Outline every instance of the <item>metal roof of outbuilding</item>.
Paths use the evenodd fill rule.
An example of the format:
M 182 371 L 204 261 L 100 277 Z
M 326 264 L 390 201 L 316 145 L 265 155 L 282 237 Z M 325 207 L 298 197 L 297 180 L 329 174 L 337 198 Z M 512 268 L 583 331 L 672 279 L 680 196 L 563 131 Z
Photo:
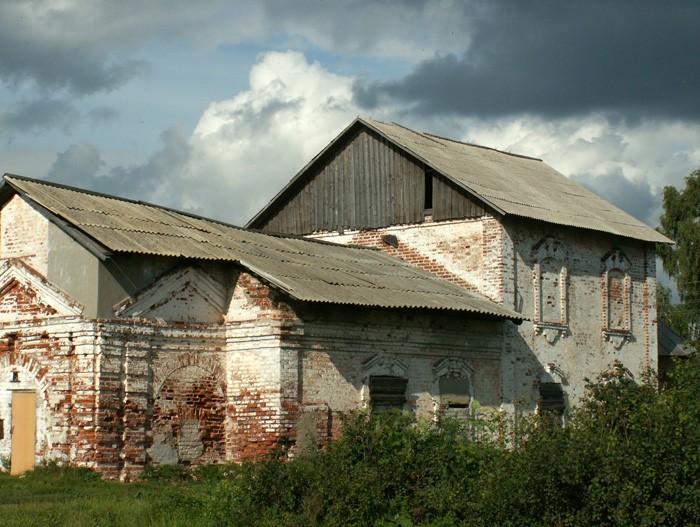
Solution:
M 9 188 L 42 209 L 57 224 L 103 259 L 117 253 L 128 253 L 235 262 L 297 300 L 372 307 L 453 310 L 520 321 L 525 317 L 481 296 L 377 250 L 345 246 L 295 237 L 264 234 L 166 208 L 32 179 L 6 174 L 0 196 L 7 200 Z
M 684 357 L 689 355 L 694 351 L 690 345 L 684 343 L 682 338 L 664 322 L 660 320 L 658 322 L 658 352 L 659 356 L 679 357 Z

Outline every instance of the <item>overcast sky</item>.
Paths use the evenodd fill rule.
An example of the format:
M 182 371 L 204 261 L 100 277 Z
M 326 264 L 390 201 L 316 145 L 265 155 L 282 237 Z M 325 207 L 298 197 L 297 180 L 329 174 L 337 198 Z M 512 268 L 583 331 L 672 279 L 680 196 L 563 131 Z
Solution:
M 307 162 L 358 115 L 402 124 L 415 129 L 539 158 L 651 225 L 656 227 L 664 185 L 683 186 L 683 179 L 700 164 L 700 2 L 646 1 L 404 0 L 250 0 L 227 1 L 211 0 L 91 0 L 0 1 L 0 170 L 68 184 L 184 209 L 243 225 Z

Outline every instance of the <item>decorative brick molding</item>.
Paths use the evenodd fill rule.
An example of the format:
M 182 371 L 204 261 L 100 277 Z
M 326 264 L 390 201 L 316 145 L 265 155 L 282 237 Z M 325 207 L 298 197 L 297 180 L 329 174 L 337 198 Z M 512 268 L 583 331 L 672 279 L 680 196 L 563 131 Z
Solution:
M 604 339 L 612 344 L 617 350 L 632 339 L 631 316 L 631 278 L 630 274 L 631 264 L 626 255 L 618 249 L 613 249 L 602 258 L 602 278 L 603 314 L 602 312 L 603 326 L 602 332 Z
M 568 279 L 567 254 L 562 244 L 552 237 L 546 237 L 535 245 L 533 249 L 533 283 L 535 304 L 533 324 L 537 335 L 543 335 L 550 344 L 554 344 L 559 338 L 564 337 L 568 334 Z

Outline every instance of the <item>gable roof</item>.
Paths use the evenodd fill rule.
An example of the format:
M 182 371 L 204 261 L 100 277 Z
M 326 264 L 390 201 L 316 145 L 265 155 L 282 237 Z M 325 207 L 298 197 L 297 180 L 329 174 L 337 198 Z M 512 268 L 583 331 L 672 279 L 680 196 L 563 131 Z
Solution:
M 295 176 L 281 192 L 246 225 L 255 227 L 276 205 L 290 194 L 297 183 L 304 179 L 310 168 L 333 146 L 342 142 L 359 127 L 368 128 L 453 182 L 468 194 L 477 198 L 500 214 L 529 218 L 555 224 L 583 228 L 650 242 L 673 243 L 669 239 L 560 173 L 539 159 L 504 152 L 414 131 L 396 124 L 390 124 L 359 117 Z
M 5 174 L 0 191 L 0 202 L 6 202 L 14 193 L 21 196 L 99 258 L 106 259 L 118 253 L 167 256 L 190 259 L 234 262 L 296 300 L 388 308 L 418 308 L 460 311 L 520 321 L 525 317 L 485 298 L 377 250 L 345 246 L 297 237 L 271 235 L 244 229 L 213 220 L 142 202 L 129 200 L 9 174 Z

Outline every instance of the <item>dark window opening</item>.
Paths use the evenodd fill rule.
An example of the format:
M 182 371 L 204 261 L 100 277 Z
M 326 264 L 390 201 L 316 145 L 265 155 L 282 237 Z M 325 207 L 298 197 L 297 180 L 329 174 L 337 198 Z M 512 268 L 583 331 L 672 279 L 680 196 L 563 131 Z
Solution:
M 18 334 L 16 333 L 10 333 L 5 335 L 5 336 L 7 340 L 7 347 L 8 351 L 16 351 L 16 349 Z
M 448 409 L 464 409 L 469 408 L 471 399 L 468 379 L 455 377 L 440 377 L 439 384 L 440 397 L 443 408 Z
M 0 439 L 4 439 L 4 420 L 2 419 L 0 419 Z
M 539 405 L 539 411 L 541 416 L 550 416 L 560 424 L 566 407 L 565 402 L 564 393 L 561 384 L 557 383 L 541 383 L 539 389 L 540 396 Z
M 16 383 L 20 382 L 19 376 L 19 372 L 17 371 L 12 371 L 11 374 L 11 378 L 10 382 Z
M 433 171 L 430 169 L 426 169 L 424 176 L 424 210 L 428 212 L 432 211 L 433 207 Z
M 406 402 L 406 390 L 408 379 L 400 377 L 390 376 L 371 376 L 369 380 L 369 387 L 371 406 L 373 412 L 378 413 L 390 411 L 394 409 L 403 409 Z

